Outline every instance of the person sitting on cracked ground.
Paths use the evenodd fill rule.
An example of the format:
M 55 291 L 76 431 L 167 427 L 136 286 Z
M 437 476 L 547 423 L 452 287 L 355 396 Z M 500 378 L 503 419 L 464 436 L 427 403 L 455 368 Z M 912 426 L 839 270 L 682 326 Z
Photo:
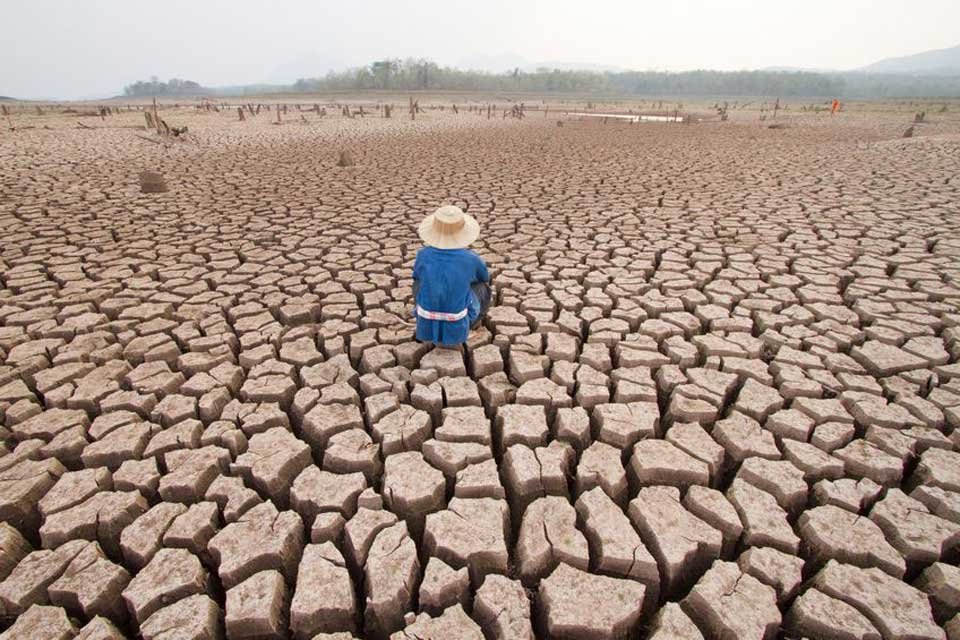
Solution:
M 445 205 L 426 217 L 417 230 L 425 246 L 417 252 L 413 270 L 413 287 L 416 321 L 416 340 L 430 342 L 446 347 L 457 347 L 467 341 L 470 329 L 477 327 L 490 306 L 492 294 L 488 269 L 482 258 L 467 247 L 477 239 L 480 231 L 478 221 L 455 206 Z

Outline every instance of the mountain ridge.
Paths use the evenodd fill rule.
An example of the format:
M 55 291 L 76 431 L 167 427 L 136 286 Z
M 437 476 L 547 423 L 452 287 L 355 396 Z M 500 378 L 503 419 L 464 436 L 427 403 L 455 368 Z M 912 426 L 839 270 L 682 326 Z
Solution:
M 929 50 L 909 55 L 885 58 L 856 70 L 867 73 L 890 73 L 913 74 L 942 75 L 960 74 L 960 45 L 948 48 Z

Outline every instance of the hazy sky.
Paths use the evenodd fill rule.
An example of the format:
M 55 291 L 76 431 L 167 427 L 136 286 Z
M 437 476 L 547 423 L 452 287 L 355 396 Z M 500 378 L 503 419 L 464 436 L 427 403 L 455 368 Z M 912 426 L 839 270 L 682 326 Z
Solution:
M 4 2 L 1 30 L 0 94 L 24 98 L 99 97 L 120 94 L 124 85 L 150 76 L 187 78 L 209 86 L 266 82 L 284 82 L 385 57 L 427 57 L 441 64 L 469 66 L 543 62 L 590 63 L 637 69 L 683 70 L 693 68 L 736 69 L 787 66 L 843 69 L 861 66 L 882 58 L 960 45 L 960 1 L 956 0 L 666 0 L 395 0 L 282 0 L 164 0 L 158 3 L 135 0 L 11 0 Z

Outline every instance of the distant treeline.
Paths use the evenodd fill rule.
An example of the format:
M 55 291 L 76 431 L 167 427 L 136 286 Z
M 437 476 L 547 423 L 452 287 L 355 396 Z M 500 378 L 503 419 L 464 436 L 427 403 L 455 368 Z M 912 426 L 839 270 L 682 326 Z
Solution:
M 644 71 L 600 72 L 541 68 L 531 72 L 517 69 L 502 74 L 442 67 L 431 61 L 419 59 L 377 61 L 367 66 L 329 73 L 324 77 L 299 79 L 292 89 L 300 92 L 383 90 L 431 90 L 580 93 L 638 95 L 739 96 L 834 96 L 850 98 L 932 96 L 937 97 L 960 96 L 960 76 L 918 76 L 856 73 L 820 73 L 800 71 L 712 71 L 666 72 Z
M 209 91 L 195 81 L 173 78 L 166 82 L 161 81 L 155 76 L 148 81 L 138 81 L 124 88 L 124 95 L 131 97 L 170 96 L 193 95 L 205 93 Z
M 155 77 L 126 86 L 123 93 L 129 97 L 210 95 L 231 96 L 273 92 L 311 92 L 379 90 L 408 91 L 444 90 L 449 91 L 562 93 L 583 94 L 650 96 L 740 96 L 878 98 L 923 97 L 960 97 L 960 75 L 920 76 L 864 73 L 860 72 L 822 73 L 802 71 L 720 71 L 702 70 L 683 72 L 636 71 L 606 72 L 541 68 L 534 71 L 515 70 L 497 73 L 442 67 L 431 61 L 422 59 L 388 59 L 374 62 L 370 65 L 327 74 L 323 77 L 298 79 L 293 85 L 254 85 L 214 88 L 206 88 L 194 81 L 177 79 L 162 82 Z

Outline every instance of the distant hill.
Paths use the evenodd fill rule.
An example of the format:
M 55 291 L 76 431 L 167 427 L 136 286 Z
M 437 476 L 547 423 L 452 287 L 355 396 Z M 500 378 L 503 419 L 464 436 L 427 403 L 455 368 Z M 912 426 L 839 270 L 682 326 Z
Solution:
M 887 58 L 861 68 L 857 71 L 873 73 L 940 75 L 960 75 L 960 45 L 951 48 L 927 51 L 907 56 Z
M 12 102 L 16 101 L 16 99 L 8 96 L 0 96 L 0 101 L 8 102 Z

